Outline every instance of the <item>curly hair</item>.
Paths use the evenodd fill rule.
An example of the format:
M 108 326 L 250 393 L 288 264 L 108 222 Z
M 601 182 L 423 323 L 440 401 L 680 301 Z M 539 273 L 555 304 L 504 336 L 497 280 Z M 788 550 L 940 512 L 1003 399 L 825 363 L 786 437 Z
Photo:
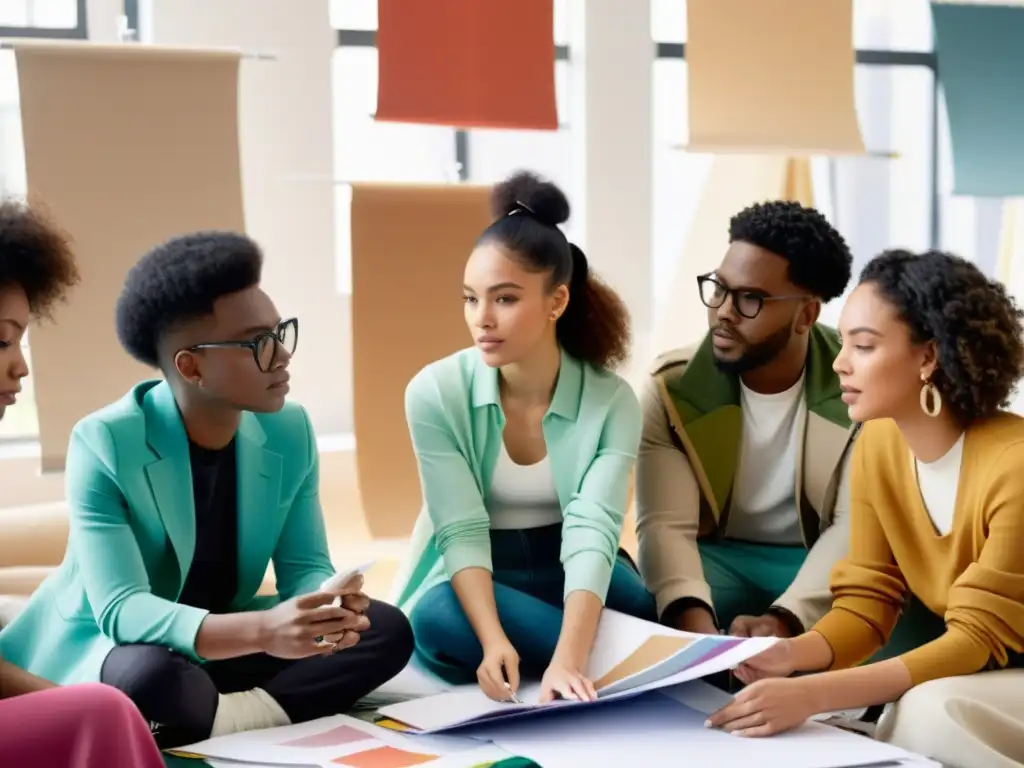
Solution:
M 570 205 L 564 193 L 555 185 L 530 172 L 519 171 L 495 187 L 492 194 L 492 208 L 496 219 L 481 235 L 478 242 L 497 242 L 514 254 L 528 269 L 550 272 L 550 286 L 567 285 L 570 291 L 570 302 L 556 324 L 556 334 L 559 342 L 569 354 L 598 368 L 614 368 L 628 360 L 630 341 L 630 316 L 624 303 L 615 291 L 590 271 L 586 256 L 578 246 L 569 242 L 559 226 L 570 218 Z
M 50 319 L 54 306 L 65 300 L 70 289 L 81 280 L 68 235 L 56 226 L 39 207 L 15 200 L 0 201 L 0 285 L 18 285 L 26 294 L 32 316 Z
M 237 233 L 211 231 L 193 233 L 171 239 L 150 250 L 128 272 L 115 309 L 116 332 L 122 347 L 136 360 L 152 367 L 159 367 L 159 346 L 165 334 L 182 323 L 211 314 L 215 301 L 221 297 L 257 285 L 261 278 L 263 255 L 259 246 L 248 237 Z
M 1024 314 L 1002 284 L 985 276 L 974 264 L 953 254 L 932 250 L 919 254 L 899 249 L 884 251 L 868 263 L 860 275 L 860 283 L 870 283 L 896 310 L 900 318 L 908 327 L 914 343 L 935 342 L 939 361 L 931 381 L 960 423 L 965 424 L 989 416 L 1006 407 L 1024 368 L 1024 343 L 1021 324 Z
M 752 205 L 731 218 L 729 228 L 729 242 L 742 241 L 765 249 L 784 258 L 789 262 L 788 275 L 793 283 L 827 302 L 843 294 L 851 278 L 852 254 L 845 240 L 820 212 L 791 201 L 770 201 Z

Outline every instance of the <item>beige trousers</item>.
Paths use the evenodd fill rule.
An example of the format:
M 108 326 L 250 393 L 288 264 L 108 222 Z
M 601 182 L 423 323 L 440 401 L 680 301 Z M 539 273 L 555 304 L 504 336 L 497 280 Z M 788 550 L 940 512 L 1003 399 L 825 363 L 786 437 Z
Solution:
M 1024 669 L 1005 669 L 930 681 L 912 688 L 881 717 L 875 738 L 956 768 L 1024 768 Z

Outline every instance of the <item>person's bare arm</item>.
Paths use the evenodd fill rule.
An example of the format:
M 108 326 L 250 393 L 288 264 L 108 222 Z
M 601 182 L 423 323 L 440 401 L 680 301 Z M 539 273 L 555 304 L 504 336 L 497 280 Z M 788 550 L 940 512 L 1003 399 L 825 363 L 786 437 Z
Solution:
M 318 591 L 284 601 L 267 610 L 243 612 L 232 614 L 207 614 L 196 636 L 195 648 L 200 657 L 207 660 L 226 659 L 258 653 L 264 653 L 281 658 L 302 658 L 333 650 L 331 645 L 319 642 L 317 638 L 363 631 L 368 627 L 367 620 L 358 613 L 334 604 L 336 594 Z
M 602 601 L 594 593 L 584 590 L 576 590 L 568 595 L 565 601 L 561 631 L 553 659 L 570 669 L 582 672 L 586 670 L 603 607 Z
M 712 634 L 718 631 L 709 587 L 705 581 L 697 541 L 700 518 L 700 494 L 697 480 L 686 456 L 672 439 L 668 416 L 660 397 L 654 377 L 648 377 L 640 397 L 643 416 L 643 428 L 636 465 L 636 500 L 639 553 L 638 564 L 646 586 L 655 595 L 659 617 L 665 624 L 686 631 Z
M 506 637 L 499 619 L 494 594 L 492 575 L 488 569 L 477 567 L 469 567 L 459 571 L 451 579 L 451 585 L 481 646 L 486 646 L 494 642 L 502 642 Z
M 210 661 L 229 659 L 261 652 L 261 610 L 231 614 L 208 614 L 202 623 L 196 636 L 195 647 L 197 655 L 203 659 Z
M 23 670 L 12 663 L 0 659 L 0 700 L 48 689 L 58 686 L 53 683 Z

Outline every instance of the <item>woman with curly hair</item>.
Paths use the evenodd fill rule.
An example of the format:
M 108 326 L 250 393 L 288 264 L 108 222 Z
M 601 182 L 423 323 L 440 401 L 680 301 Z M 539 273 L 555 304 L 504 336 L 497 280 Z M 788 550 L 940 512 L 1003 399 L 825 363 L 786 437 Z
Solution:
M 115 689 L 98 683 L 59 687 L 0 658 L 0 765 L 13 766 L 43 765 L 76 768 L 159 768 L 165 765 L 147 724 L 128 697 Z M 32 317 L 47 317 L 52 309 L 80 279 L 66 237 L 37 210 L 14 201 L 0 202 L 0 419 L 8 406 L 13 405 L 29 372 L 20 342 Z
M 852 420 L 864 423 L 852 456 L 850 545 L 847 557 L 832 573 L 833 609 L 808 632 L 777 643 L 736 671 L 748 687 L 709 719 L 709 726 L 748 736 L 766 736 L 790 729 L 816 713 L 893 703 L 880 722 L 875 737 L 950 765 L 968 768 L 1007 768 L 1024 764 L 1024 485 L 1024 419 L 1004 411 L 1024 366 L 1023 314 L 1002 285 L 985 277 L 973 264 L 946 253 L 893 250 L 867 264 L 839 319 L 844 346 L 834 364 Z M 881 662 L 861 665 L 887 640 L 910 595 L 944 620 L 936 637 L 910 651 Z
M 477 681 L 486 695 L 499 700 L 514 698 L 522 677 L 541 677 L 539 698 L 595 699 L 595 689 L 584 674 L 603 606 L 655 621 L 655 601 L 618 547 L 641 430 L 641 409 L 632 388 L 612 370 L 628 356 L 629 318 L 621 299 L 589 270 L 585 255 L 559 228 L 569 217 L 569 204 L 561 190 L 529 173 L 518 173 L 494 189 L 494 222 L 481 234 L 464 270 L 464 315 L 474 346 L 428 365 L 413 378 L 406 389 L 406 411 L 426 502 L 413 533 L 406 573 L 397 578 L 398 605 L 410 613 L 418 658 L 429 670 L 451 683 Z

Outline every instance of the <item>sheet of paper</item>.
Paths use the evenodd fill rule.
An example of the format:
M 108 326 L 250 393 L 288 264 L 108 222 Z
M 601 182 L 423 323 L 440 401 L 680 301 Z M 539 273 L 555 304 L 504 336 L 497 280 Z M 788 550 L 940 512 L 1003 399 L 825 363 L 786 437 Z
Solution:
M 308 766 L 330 768 L 404 768 L 428 763 L 432 768 L 469 768 L 486 761 L 508 758 L 508 753 L 483 741 L 463 736 L 438 735 L 410 737 L 348 716 L 340 715 L 302 724 L 233 734 L 207 740 L 183 747 L 179 751 L 235 764 L 262 766 Z
M 705 635 L 692 638 L 672 638 L 660 637 L 652 638 L 641 647 L 640 651 L 651 649 L 647 657 L 655 663 L 641 666 L 637 663 L 632 673 L 613 682 L 595 681 L 599 694 L 603 696 L 622 691 L 635 689 L 644 685 L 657 682 L 686 671 L 698 665 L 703 664 L 743 644 L 743 639 Z M 639 652 L 626 661 L 643 659 L 643 654 Z M 624 662 L 618 669 L 628 668 L 628 664 Z
M 665 626 L 646 621 L 609 609 L 603 609 L 596 634 L 587 670 L 591 680 L 598 680 L 607 675 L 617 666 L 651 637 L 664 637 L 693 638 L 699 636 L 678 631 Z
M 532 718 L 474 728 L 474 737 L 487 738 L 510 753 L 526 757 L 547 768 L 570 768 L 574 765 L 661 765 L 665 754 L 685 755 L 687 765 L 713 765 L 717 768 L 747 768 L 751 765 L 783 765 L 787 768 L 837 768 L 882 762 L 912 760 L 915 756 L 897 748 L 813 722 L 787 733 L 766 739 L 742 739 L 703 726 L 707 713 L 686 704 L 688 700 L 702 706 L 715 705 L 714 697 L 702 687 L 691 693 L 683 685 L 666 695 L 665 691 L 654 692 L 623 702 L 587 710 L 567 712 L 556 718 Z
M 771 646 L 775 638 L 743 638 L 706 638 L 707 644 L 697 646 L 705 651 L 685 660 L 691 665 L 678 671 L 672 665 L 672 656 L 658 665 L 662 676 L 657 676 L 657 671 L 635 675 L 630 684 L 616 685 L 600 692 L 598 702 L 558 701 L 543 705 L 539 704 L 539 685 L 524 685 L 518 694 L 523 704 L 491 701 L 475 686 L 465 686 L 442 694 L 399 703 L 381 708 L 380 714 L 409 725 L 424 733 L 437 733 L 470 726 L 475 728 L 481 723 L 543 714 L 550 711 L 573 708 L 591 708 L 619 699 L 636 696 L 644 692 L 696 679 L 731 668 Z

